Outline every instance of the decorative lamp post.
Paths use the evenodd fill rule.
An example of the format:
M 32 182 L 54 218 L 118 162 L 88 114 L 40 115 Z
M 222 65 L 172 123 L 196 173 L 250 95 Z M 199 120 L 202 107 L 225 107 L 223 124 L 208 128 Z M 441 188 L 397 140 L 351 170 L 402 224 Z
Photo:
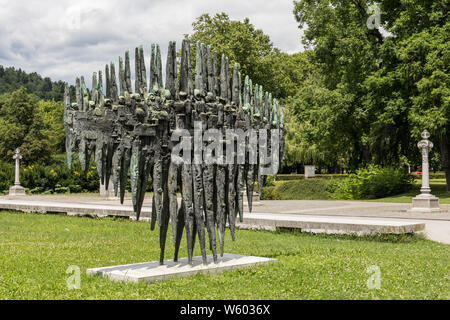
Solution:
M 440 211 L 439 204 L 439 198 L 438 198 L 431 194 L 431 189 L 429 183 L 429 152 L 433 147 L 433 143 L 428 140 L 430 133 L 426 130 L 424 130 L 421 135 L 423 140 L 419 141 L 417 145 L 421 151 L 422 155 L 422 185 L 420 191 L 422 193 L 412 199 L 412 207 L 410 211 L 433 212 Z

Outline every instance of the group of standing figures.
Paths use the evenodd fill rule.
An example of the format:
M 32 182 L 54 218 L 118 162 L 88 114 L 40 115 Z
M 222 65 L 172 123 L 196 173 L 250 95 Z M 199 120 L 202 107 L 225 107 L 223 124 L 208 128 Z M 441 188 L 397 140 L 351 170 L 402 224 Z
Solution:
M 186 230 L 188 261 L 192 264 L 194 245 L 198 235 L 203 263 L 207 264 L 206 247 L 206 229 L 213 260 L 217 263 L 216 233 L 219 240 L 219 254 L 223 256 L 225 230 L 228 225 L 234 241 L 237 216 L 242 222 L 244 195 L 245 191 L 250 212 L 254 187 L 256 180 L 261 193 L 267 174 L 263 169 L 268 165 L 259 161 L 260 146 L 251 139 L 252 133 L 239 142 L 234 135 L 228 135 L 229 129 L 259 134 L 262 130 L 279 134 L 279 143 L 268 143 L 269 152 L 282 164 L 284 145 L 284 112 L 270 93 L 264 93 L 261 86 L 253 84 L 247 75 L 243 82 L 236 63 L 230 73 L 228 58 L 222 55 L 219 62 L 217 52 L 212 52 L 211 47 L 197 42 L 196 49 L 195 80 L 191 63 L 190 40 L 183 40 L 180 59 L 177 55 L 175 42 L 169 42 L 166 66 L 165 84 L 163 80 L 161 54 L 159 45 L 152 44 L 148 84 L 143 48 L 138 46 L 135 51 L 135 75 L 134 94 L 132 88 L 129 51 L 125 52 L 125 60 L 119 57 L 118 84 L 114 62 L 105 66 L 105 91 L 103 85 L 103 75 L 101 71 L 93 74 L 91 91 L 87 88 L 83 77 L 76 79 L 75 93 L 76 101 L 71 103 L 69 88 L 66 84 L 64 99 L 67 161 L 70 168 L 76 151 L 84 171 L 88 170 L 92 153 L 102 182 L 107 186 L 112 178 L 115 193 L 123 203 L 128 176 L 130 180 L 134 211 L 139 219 L 148 181 L 151 176 L 153 191 L 151 221 L 151 230 L 158 222 L 160 233 L 160 264 L 164 263 L 164 253 L 169 221 L 172 226 L 173 243 L 175 247 L 174 261 L 177 261 L 183 230 Z M 220 161 L 205 161 L 200 153 L 200 161 L 189 161 L 197 156 L 198 146 L 193 146 L 196 128 L 204 132 L 211 129 L 218 134 L 219 140 L 215 139 L 216 146 L 228 146 L 222 154 L 211 153 Z M 180 138 L 179 132 L 189 132 L 190 136 L 182 136 L 183 156 L 172 154 Z M 200 150 L 208 149 L 210 138 L 201 140 Z M 177 202 L 177 192 L 181 192 L 181 202 Z M 279 165 L 275 162 L 275 175 Z

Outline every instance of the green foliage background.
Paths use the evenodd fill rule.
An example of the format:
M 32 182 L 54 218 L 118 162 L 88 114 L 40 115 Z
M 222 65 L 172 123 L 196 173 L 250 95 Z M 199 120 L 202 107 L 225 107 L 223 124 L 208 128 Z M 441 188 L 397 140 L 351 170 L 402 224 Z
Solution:
M 247 17 L 241 21 L 233 20 L 225 13 L 203 14 L 193 22 L 193 33 L 186 35 L 193 47 L 193 70 L 195 70 L 195 45 L 197 40 L 211 46 L 220 55 L 228 55 L 231 65 L 238 63 L 243 76 L 248 75 L 253 81 L 274 94 L 286 108 L 286 143 L 284 173 L 302 172 L 304 164 L 315 164 L 320 173 L 349 173 L 373 165 L 405 169 L 409 165 L 412 171 L 420 170 L 421 158 L 416 145 L 422 130 L 428 129 L 435 146 L 430 155 L 432 170 L 444 170 L 447 180 L 447 189 L 450 190 L 450 72 L 450 22 L 448 18 L 449 1 L 393 0 L 299 0 L 293 2 L 293 17 L 303 31 L 304 52 L 286 54 L 274 46 L 269 36 L 262 30 L 256 28 Z M 46 167 L 53 165 L 52 155 L 64 154 L 64 138 L 62 98 L 63 82 L 53 82 L 34 73 L 28 74 L 19 69 L 0 67 L 0 160 L 10 163 L 15 148 L 20 147 L 23 153 L 25 166 L 36 164 Z M 375 3 L 380 9 L 380 28 L 368 28 L 367 22 L 372 13 L 367 8 Z M 3 181 L 8 174 L 2 171 Z

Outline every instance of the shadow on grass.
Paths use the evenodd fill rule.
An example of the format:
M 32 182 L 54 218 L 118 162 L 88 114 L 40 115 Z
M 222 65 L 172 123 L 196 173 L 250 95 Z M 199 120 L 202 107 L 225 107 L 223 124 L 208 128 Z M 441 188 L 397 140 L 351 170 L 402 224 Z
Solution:
M 364 241 L 379 242 L 402 243 L 415 243 L 421 241 L 427 240 L 425 234 L 382 234 L 368 235 L 346 234 L 330 234 L 322 233 L 302 232 L 301 229 L 287 228 L 278 228 L 275 232 L 277 234 L 288 234 L 302 236 L 316 237 L 321 239 L 334 240 L 345 240 Z

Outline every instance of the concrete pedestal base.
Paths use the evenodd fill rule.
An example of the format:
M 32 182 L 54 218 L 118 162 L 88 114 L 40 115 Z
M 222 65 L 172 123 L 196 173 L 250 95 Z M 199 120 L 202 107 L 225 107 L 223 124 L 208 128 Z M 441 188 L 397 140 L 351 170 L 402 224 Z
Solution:
M 171 260 L 165 261 L 165 265 L 160 265 L 158 261 L 98 268 L 87 269 L 86 274 L 98 274 L 109 278 L 113 280 L 132 282 L 152 282 L 174 278 L 186 277 L 194 275 L 198 273 L 220 273 L 224 271 L 241 268 L 277 261 L 276 259 L 266 258 L 262 257 L 246 256 L 234 254 L 224 254 L 223 257 L 218 256 L 218 263 L 214 264 L 212 256 L 207 257 L 208 264 L 203 266 L 201 257 L 193 257 L 193 265 L 188 264 L 187 258 L 180 259 L 178 263 Z
M 108 189 L 107 191 L 105 185 L 100 183 L 100 189 L 99 191 L 101 196 L 107 197 L 107 200 L 120 200 L 120 196 L 115 196 L 114 191 L 114 186 L 112 182 L 112 177 L 109 182 Z M 128 192 L 126 189 L 125 194 L 125 198 L 128 198 Z
M 22 186 L 18 185 L 15 185 L 11 187 L 9 191 L 9 196 L 22 196 L 26 195 L 25 190 Z
M 412 212 L 440 212 L 441 210 L 439 206 L 439 198 L 435 197 L 434 195 L 428 194 L 420 194 L 412 199 L 412 208 L 407 211 Z

